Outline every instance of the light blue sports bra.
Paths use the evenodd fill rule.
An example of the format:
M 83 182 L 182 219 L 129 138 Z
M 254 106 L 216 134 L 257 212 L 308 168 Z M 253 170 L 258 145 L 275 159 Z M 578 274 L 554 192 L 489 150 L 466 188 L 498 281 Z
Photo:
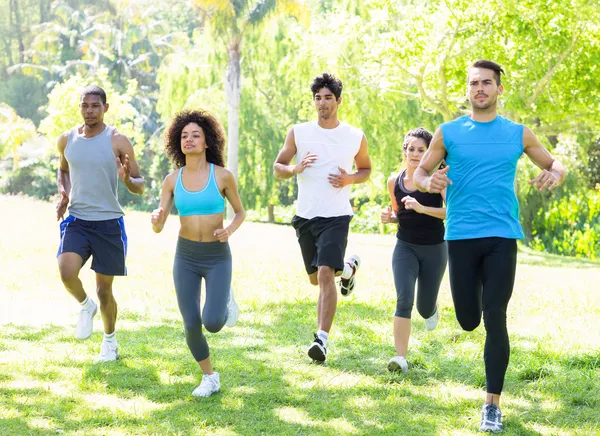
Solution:
M 214 172 L 214 164 L 210 163 L 210 172 L 207 184 L 201 191 L 189 191 L 184 187 L 182 179 L 182 172 L 184 167 L 180 168 L 174 192 L 174 200 L 180 216 L 205 215 L 223 213 L 225 208 L 225 200 L 221 194 L 216 182 L 216 178 Z

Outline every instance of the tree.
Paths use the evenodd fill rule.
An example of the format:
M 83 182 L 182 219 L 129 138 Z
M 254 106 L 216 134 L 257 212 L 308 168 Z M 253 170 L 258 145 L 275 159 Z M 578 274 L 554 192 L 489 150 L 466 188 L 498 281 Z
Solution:
M 0 103 L 0 157 L 5 155 L 12 154 L 13 158 L 13 171 L 19 168 L 19 160 L 18 147 L 36 136 L 36 131 L 35 126 L 31 120 L 19 117 L 12 107 Z
M 228 141 L 227 166 L 237 180 L 238 176 L 239 134 L 240 119 L 239 115 L 242 90 L 241 75 L 242 43 L 246 33 L 251 27 L 261 24 L 269 15 L 277 12 L 294 15 L 303 16 L 302 4 L 295 0 L 193 0 L 207 22 L 213 26 L 216 34 L 220 38 L 226 49 L 228 61 L 225 82 L 226 97 L 228 108 Z M 232 215 L 231 208 L 228 204 L 228 216 Z

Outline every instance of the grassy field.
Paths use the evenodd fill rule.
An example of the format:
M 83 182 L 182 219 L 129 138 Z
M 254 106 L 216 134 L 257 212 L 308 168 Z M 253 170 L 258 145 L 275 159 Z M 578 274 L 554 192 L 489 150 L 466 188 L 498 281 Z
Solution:
M 94 335 L 86 341 L 75 341 L 74 330 L 78 306 L 61 286 L 55 256 L 59 235 L 52 204 L 11 197 L 0 197 L 2 228 L 0 235 L 0 435 L 124 435 L 153 434 L 268 435 L 323 434 L 466 435 L 478 433 L 479 413 L 484 396 L 483 328 L 463 333 L 455 319 L 446 276 L 441 291 L 442 320 L 437 330 L 429 333 L 415 312 L 409 359 L 411 367 L 406 375 L 390 375 L 385 364 L 394 355 L 392 329 L 395 294 L 390 268 L 394 236 L 351 234 L 348 251 L 358 253 L 363 261 L 355 294 L 339 303 L 326 367 L 310 364 L 305 352 L 315 330 L 317 290 L 308 284 L 292 227 L 247 222 L 231 240 L 234 262 L 234 284 L 242 313 L 238 326 L 208 336 L 215 369 L 221 373 L 222 392 L 204 400 L 194 400 L 189 394 L 199 382 L 199 369 L 187 350 L 174 294 L 171 270 L 179 219 L 172 216 L 160 236 L 152 233 L 148 214 L 128 212 L 126 218 L 130 247 L 128 261 L 129 277 L 115 280 L 115 292 L 120 311 L 117 334 L 122 360 L 108 364 L 93 364 L 102 336 L 100 316 L 96 316 Z M 511 435 L 600 435 L 600 263 L 546 256 L 526 251 L 521 253 L 515 291 L 508 310 L 512 352 L 502 405 L 506 432 Z M 81 275 L 89 294 L 93 295 L 93 275 L 87 265 Z

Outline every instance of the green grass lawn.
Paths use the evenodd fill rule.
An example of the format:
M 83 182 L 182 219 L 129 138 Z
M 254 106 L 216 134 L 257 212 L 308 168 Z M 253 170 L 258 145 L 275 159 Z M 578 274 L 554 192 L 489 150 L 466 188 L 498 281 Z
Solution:
M 100 316 L 96 316 L 94 336 L 85 341 L 74 340 L 74 326 L 79 308 L 60 283 L 55 256 L 59 235 L 52 204 L 11 197 L 0 197 L 2 228 L 0 232 L 0 435 L 123 435 L 154 434 L 267 435 L 324 434 L 465 435 L 478 433 L 479 415 L 484 396 L 483 327 L 463 333 L 454 317 L 447 276 L 440 291 L 441 323 L 434 332 L 425 331 L 424 322 L 415 312 L 407 375 L 389 375 L 385 364 L 394 355 L 392 325 L 395 300 L 390 258 L 395 240 L 391 235 L 350 235 L 348 251 L 362 256 L 357 292 L 339 303 L 326 367 L 310 364 L 305 352 L 315 330 L 317 289 L 309 286 L 292 227 L 246 222 L 230 241 L 234 258 L 234 284 L 242 315 L 237 326 L 215 334 L 207 333 L 215 369 L 221 373 L 222 392 L 198 401 L 189 395 L 200 379 L 200 372 L 186 346 L 172 282 L 171 270 L 179 219 L 172 216 L 161 235 L 152 233 L 148 214 L 128 212 L 126 218 L 130 247 L 128 258 L 129 277 L 115 279 L 115 293 L 120 309 L 117 334 L 122 359 L 111 364 L 93 364 L 102 336 Z M 600 435 L 600 264 L 524 251 L 521 255 L 508 321 L 512 351 L 502 404 L 506 435 Z M 93 276 L 87 264 L 81 275 L 89 295 L 93 295 Z

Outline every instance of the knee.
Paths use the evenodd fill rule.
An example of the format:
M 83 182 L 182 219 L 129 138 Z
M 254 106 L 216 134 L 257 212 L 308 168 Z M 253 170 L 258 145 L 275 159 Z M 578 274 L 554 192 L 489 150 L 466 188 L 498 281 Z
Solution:
M 223 316 L 221 319 L 213 318 L 205 318 L 204 322 L 204 326 L 206 330 L 212 333 L 216 333 L 218 332 L 224 327 L 226 320 Z
M 112 298 L 113 300 L 112 290 L 112 286 L 102 285 L 98 285 L 96 290 L 99 302 L 100 300 L 101 304 L 103 304 L 109 302 Z
M 319 267 L 317 275 L 318 283 L 323 283 L 334 282 L 335 280 L 335 276 L 334 269 L 330 267 L 324 266 L 320 266 L 322 267 Z
M 59 270 L 61 279 L 63 283 L 63 284 L 67 285 L 78 278 L 78 270 L 64 266 L 59 266 Z
M 316 272 L 314 273 L 313 273 L 308 276 L 310 284 L 314 286 L 318 286 L 319 282 L 318 277 L 318 273 Z
M 462 319 L 458 318 L 458 321 L 462 329 L 466 331 L 472 331 L 476 329 L 478 327 L 480 323 L 480 319 Z
M 183 315 L 183 319 L 184 329 L 189 332 L 196 330 L 199 328 L 202 329 L 202 321 L 199 315 L 200 314 L 189 314 L 187 315 Z
M 500 327 L 501 328 L 505 328 L 506 324 L 506 311 L 499 309 L 492 310 L 484 310 L 483 313 L 484 322 L 487 330 L 496 328 Z

